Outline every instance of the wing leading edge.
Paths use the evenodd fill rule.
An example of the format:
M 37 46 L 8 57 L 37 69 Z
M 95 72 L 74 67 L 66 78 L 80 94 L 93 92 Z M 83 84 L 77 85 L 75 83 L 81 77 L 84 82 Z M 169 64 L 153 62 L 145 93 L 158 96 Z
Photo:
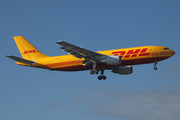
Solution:
M 78 58 L 79 59 L 83 58 L 87 60 L 95 60 L 95 61 L 103 59 L 105 55 L 90 51 L 90 50 L 85 49 L 81 47 L 76 46 L 66 42 L 62 41 L 57 41 L 59 42 L 55 42 L 58 44 L 62 46 L 63 47 L 60 47 L 62 50 L 68 52 L 68 54 L 70 54 Z

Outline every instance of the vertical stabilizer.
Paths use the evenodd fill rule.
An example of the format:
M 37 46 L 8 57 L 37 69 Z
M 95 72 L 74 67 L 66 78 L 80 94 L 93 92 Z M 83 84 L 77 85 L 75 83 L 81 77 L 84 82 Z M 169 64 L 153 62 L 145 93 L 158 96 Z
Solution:
M 43 54 L 38 50 L 30 43 L 22 36 L 16 36 L 14 37 L 13 37 L 19 50 L 22 57 L 23 58 L 29 60 L 33 60 L 41 58 L 50 57 Z

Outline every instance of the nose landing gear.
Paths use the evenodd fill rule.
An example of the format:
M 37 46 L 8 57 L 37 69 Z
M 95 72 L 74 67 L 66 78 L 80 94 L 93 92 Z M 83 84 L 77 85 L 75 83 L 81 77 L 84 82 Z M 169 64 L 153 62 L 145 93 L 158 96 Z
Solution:
M 155 61 L 154 64 L 154 70 L 157 70 L 157 66 L 156 68 L 157 61 Z

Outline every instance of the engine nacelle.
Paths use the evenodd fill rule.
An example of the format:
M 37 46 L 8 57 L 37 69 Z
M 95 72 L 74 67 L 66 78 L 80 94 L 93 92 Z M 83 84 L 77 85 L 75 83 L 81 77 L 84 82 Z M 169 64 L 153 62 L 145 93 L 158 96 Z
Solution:
M 99 62 L 103 62 L 107 64 L 108 65 L 119 65 L 121 62 L 121 57 L 119 56 L 112 55 L 108 56 L 104 59 Z
M 113 69 L 113 71 L 111 72 L 116 73 L 124 75 L 132 74 L 133 72 L 133 67 L 131 66 L 120 66 L 120 67 Z

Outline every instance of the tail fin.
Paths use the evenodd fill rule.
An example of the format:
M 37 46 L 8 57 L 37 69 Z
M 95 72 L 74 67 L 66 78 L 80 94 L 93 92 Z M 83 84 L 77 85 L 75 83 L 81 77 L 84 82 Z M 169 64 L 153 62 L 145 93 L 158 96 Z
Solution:
M 16 36 L 14 37 L 13 37 L 20 52 L 22 57 L 23 58 L 27 60 L 33 60 L 41 58 L 50 57 L 43 54 L 39 51 L 30 43 L 22 36 Z

